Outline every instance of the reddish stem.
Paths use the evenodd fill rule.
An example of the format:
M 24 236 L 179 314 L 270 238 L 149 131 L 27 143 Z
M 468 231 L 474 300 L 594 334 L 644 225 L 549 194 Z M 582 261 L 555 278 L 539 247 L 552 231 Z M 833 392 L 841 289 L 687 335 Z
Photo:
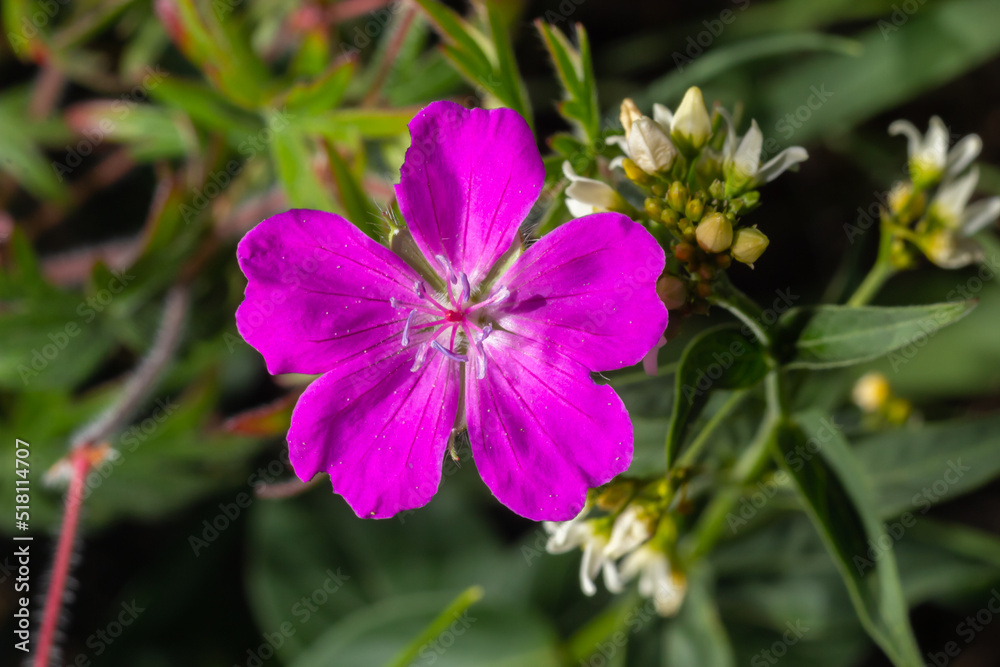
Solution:
M 46 594 L 39 642 L 34 663 L 35 667 L 48 667 L 53 648 L 65 594 L 83 499 L 84 480 L 91 466 L 90 448 L 81 447 L 70 453 L 72 473 L 66 499 L 65 510 L 54 561 L 51 583 Z

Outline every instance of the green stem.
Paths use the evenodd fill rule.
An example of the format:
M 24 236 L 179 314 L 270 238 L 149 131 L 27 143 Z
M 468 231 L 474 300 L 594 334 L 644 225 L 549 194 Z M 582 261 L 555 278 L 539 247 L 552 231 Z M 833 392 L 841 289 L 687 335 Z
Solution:
M 743 494 L 743 489 L 762 474 L 771 458 L 770 444 L 786 410 L 781 383 L 780 370 L 774 369 L 765 379 L 768 398 L 768 412 L 754 440 L 738 460 L 732 471 L 733 484 L 720 491 L 708 505 L 688 541 L 682 548 L 682 557 L 689 564 L 705 556 L 718 542 L 727 526 L 727 519 Z
M 767 348 L 771 343 L 771 337 L 762 324 L 762 309 L 750 298 L 734 286 L 723 276 L 718 283 L 714 294 L 709 297 L 709 302 L 725 309 L 742 321 L 754 334 L 757 339 Z
M 696 438 L 677 461 L 674 468 L 686 468 L 693 465 L 701 451 L 710 440 L 714 432 L 718 427 L 742 402 L 750 393 L 746 390 L 738 390 L 733 392 L 727 400 L 712 417 L 704 427 Z
M 847 306 L 862 306 L 867 304 L 871 301 L 887 280 L 897 273 L 897 269 L 891 264 L 891 255 L 894 236 L 890 228 L 892 222 L 883 218 L 880 227 L 880 239 L 877 257 L 873 266 L 865 278 L 847 302 Z

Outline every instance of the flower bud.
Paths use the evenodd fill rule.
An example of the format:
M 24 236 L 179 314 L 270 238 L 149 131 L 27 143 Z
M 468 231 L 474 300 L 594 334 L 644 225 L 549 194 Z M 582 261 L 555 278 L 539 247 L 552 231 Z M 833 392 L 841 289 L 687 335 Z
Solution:
M 687 303 L 688 291 L 686 286 L 683 281 L 674 276 L 664 275 L 656 282 L 656 292 L 668 310 L 672 310 L 683 307 Z
M 688 190 L 682 181 L 674 181 L 670 186 L 667 195 L 667 203 L 673 210 L 679 213 L 684 212 L 686 206 L 688 201 Z
M 733 259 L 742 263 L 752 266 L 755 261 L 760 257 L 769 244 L 769 239 L 760 231 L 755 227 L 738 229 L 735 233 L 731 251 Z
M 673 250 L 674 257 L 682 262 L 688 262 L 694 257 L 695 251 L 694 247 L 691 244 L 682 242 L 676 245 Z
M 711 121 L 701 92 L 698 87 L 691 87 L 687 91 L 673 118 L 672 129 L 672 135 L 680 144 L 691 148 L 692 152 L 698 152 L 707 142 L 712 132 Z
M 640 116 L 633 121 L 627 139 L 630 156 L 637 166 L 647 173 L 652 174 L 670 169 L 677 155 L 677 151 L 667 135 L 657 123 L 648 117 Z
M 659 199 L 652 197 L 647 197 L 644 202 L 644 207 L 645 211 L 649 217 L 655 220 L 659 220 L 663 210 L 662 204 Z
M 705 217 L 696 227 L 696 238 L 699 246 L 707 252 L 716 253 L 722 252 L 729 248 L 733 241 L 733 230 L 732 225 L 726 216 L 717 212 Z
M 855 384 L 852 390 L 852 400 L 864 412 L 873 413 L 878 412 L 886 403 L 890 397 L 890 387 L 887 379 L 882 373 L 872 371 L 862 376 Z
M 631 98 L 627 98 L 622 101 L 620 112 L 620 119 L 625 132 L 626 139 L 630 135 L 633 123 L 638 119 L 642 117 L 642 114 L 635 103 Z
M 640 168 L 633 160 L 627 158 L 621 163 L 627 177 L 630 180 L 638 184 L 643 184 L 648 183 L 650 179 L 649 175 Z
M 694 222 L 696 222 L 700 220 L 703 214 L 704 208 L 704 200 L 700 196 L 689 199 L 684 209 L 685 216 Z

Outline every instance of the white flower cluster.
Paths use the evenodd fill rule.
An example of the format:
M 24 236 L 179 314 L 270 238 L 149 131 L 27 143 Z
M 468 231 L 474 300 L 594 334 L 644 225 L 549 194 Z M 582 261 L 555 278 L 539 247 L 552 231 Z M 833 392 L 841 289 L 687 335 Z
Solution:
M 929 260 L 944 268 L 960 268 L 981 260 L 983 255 L 977 243 L 970 237 L 994 222 L 1000 217 L 1000 197 L 994 197 L 968 204 L 978 184 L 979 173 L 976 167 L 966 170 L 982 150 L 982 140 L 974 134 L 963 137 L 949 150 L 949 133 L 942 120 L 936 116 L 931 118 L 928 130 L 924 136 L 910 121 L 898 120 L 889 125 L 890 135 L 904 135 L 908 140 L 909 167 L 914 189 L 922 190 L 940 184 L 928 208 L 927 221 L 929 228 L 919 245 Z
M 554 554 L 564 553 L 579 547 L 583 550 L 580 572 L 581 589 L 589 597 L 598 591 L 593 579 L 601 572 L 606 588 L 613 593 L 621 593 L 627 583 L 638 577 L 639 594 L 652 599 L 659 615 L 673 616 L 682 604 L 686 590 L 686 581 L 683 575 L 673 570 L 666 553 L 656 545 L 655 538 L 657 517 L 640 504 L 630 504 L 615 519 L 609 531 L 601 531 L 598 521 L 586 519 L 589 507 L 571 521 L 559 523 L 545 522 L 544 527 L 549 535 L 547 551 Z

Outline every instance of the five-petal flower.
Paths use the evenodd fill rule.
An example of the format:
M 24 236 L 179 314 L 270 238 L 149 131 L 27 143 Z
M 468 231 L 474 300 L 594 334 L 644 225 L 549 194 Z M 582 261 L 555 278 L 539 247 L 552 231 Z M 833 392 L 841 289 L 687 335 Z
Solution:
M 238 247 L 239 264 L 248 278 L 247 294 L 236 315 L 240 333 L 263 354 L 270 373 L 322 374 L 298 399 L 288 436 L 290 460 L 298 476 L 306 481 L 323 471 L 359 516 L 379 518 L 426 504 L 438 488 L 444 454 L 450 440 L 466 428 L 477 467 L 496 497 L 517 513 L 535 520 L 567 520 L 580 513 L 588 488 L 605 483 L 628 467 L 632 451 L 632 427 L 624 406 L 610 386 L 595 384 L 590 373 L 635 365 L 660 338 L 668 316 L 654 288 L 664 264 L 664 251 L 642 226 L 617 213 L 599 213 L 566 223 L 523 251 L 518 228 L 539 195 L 545 177 L 541 159 L 527 123 L 513 110 L 469 110 L 447 101 L 425 107 L 409 124 L 412 138 L 396 189 L 400 209 L 423 259 L 405 261 L 337 215 L 297 209 L 267 219 L 246 235 Z

